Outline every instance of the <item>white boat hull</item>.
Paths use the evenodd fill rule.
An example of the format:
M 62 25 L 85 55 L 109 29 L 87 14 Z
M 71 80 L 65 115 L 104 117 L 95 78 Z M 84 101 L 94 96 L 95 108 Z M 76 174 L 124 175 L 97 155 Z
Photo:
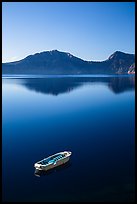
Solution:
M 47 159 L 45 159 L 40 161 L 34 164 L 34 166 L 36 169 L 37 170 L 47 171 L 56 167 L 64 164 L 69 161 L 70 157 L 70 155 L 73 153 L 69 152 L 65 151 L 66 152 L 62 152 L 59 154 L 63 154 L 63 153 L 67 156 L 63 156 L 65 157 L 61 159 L 56 161 L 56 162 L 46 165 L 42 165 L 41 162 L 45 160 Z M 49 156 L 48 158 L 50 158 Z

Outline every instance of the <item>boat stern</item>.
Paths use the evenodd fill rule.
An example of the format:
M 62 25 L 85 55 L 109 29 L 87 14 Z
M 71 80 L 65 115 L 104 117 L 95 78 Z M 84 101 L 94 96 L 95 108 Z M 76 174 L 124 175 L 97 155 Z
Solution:
M 36 169 L 41 170 L 43 170 L 41 168 L 41 164 L 35 163 L 34 166 Z

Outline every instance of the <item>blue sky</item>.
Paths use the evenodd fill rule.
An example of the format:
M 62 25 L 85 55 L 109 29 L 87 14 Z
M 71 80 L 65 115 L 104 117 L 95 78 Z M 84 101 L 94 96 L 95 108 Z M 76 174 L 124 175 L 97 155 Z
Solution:
M 85 60 L 101 61 L 106 59 L 114 52 L 118 50 L 128 53 L 135 53 L 135 2 L 68 2 L 2 2 L 2 61 L 7 62 L 19 60 L 24 58 L 29 55 L 34 53 L 56 49 L 60 51 L 70 52 L 72 54 Z

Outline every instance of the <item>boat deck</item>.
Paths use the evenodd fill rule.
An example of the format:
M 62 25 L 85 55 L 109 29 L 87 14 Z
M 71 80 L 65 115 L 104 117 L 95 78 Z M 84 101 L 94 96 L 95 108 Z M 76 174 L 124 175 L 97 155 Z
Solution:
M 64 157 L 64 155 L 63 155 L 59 154 L 61 155 L 50 157 L 52 158 L 43 159 L 40 163 L 40 164 L 45 165 L 50 164 L 56 162 Z

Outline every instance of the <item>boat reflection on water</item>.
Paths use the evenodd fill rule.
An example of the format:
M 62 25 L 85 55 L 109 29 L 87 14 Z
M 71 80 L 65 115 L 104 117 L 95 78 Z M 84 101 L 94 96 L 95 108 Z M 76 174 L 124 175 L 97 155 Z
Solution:
M 34 175 L 38 177 L 49 175 L 53 173 L 55 173 L 61 171 L 62 171 L 69 168 L 72 164 L 71 165 L 71 161 L 68 161 L 68 162 L 60 166 L 58 166 L 52 169 L 46 171 L 42 170 L 35 169 Z

